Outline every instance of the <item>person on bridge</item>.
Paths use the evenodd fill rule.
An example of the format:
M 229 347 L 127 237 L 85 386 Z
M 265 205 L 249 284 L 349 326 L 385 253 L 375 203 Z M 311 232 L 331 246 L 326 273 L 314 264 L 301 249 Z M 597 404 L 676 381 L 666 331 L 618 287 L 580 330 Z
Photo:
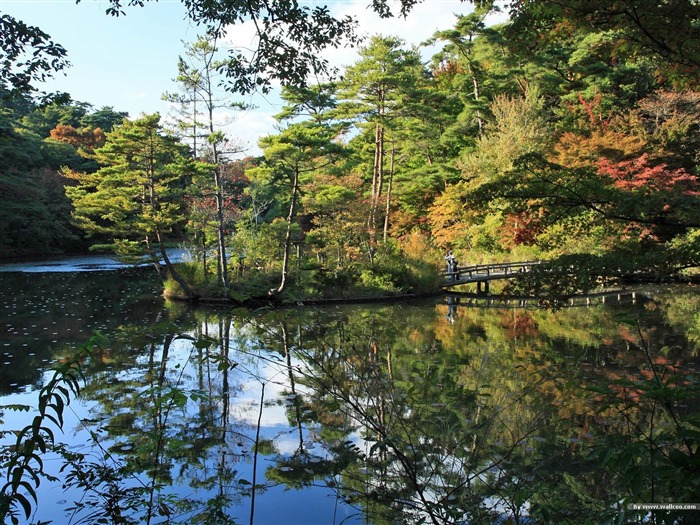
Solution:
M 445 258 L 447 265 L 447 270 L 450 280 L 457 280 L 457 261 L 451 249 L 444 258 Z

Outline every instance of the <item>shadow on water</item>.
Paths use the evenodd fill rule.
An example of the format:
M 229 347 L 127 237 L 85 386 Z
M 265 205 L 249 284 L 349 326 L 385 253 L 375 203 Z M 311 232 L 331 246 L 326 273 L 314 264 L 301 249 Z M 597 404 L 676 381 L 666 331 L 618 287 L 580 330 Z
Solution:
M 700 501 L 697 449 L 699 440 L 697 365 L 700 336 L 700 300 L 692 289 L 652 289 L 635 303 L 600 304 L 555 312 L 533 308 L 477 308 L 440 300 L 399 304 L 257 311 L 196 308 L 162 302 L 150 273 L 70 273 L 60 279 L 44 274 L 2 276 L 4 360 L 1 406 L 29 398 L 41 384 L 46 363 L 66 361 L 95 329 L 109 337 L 83 364 L 87 383 L 66 417 L 65 432 L 47 467 L 61 479 L 59 484 L 42 483 L 34 521 L 53 520 L 57 523 L 247 523 L 254 524 L 401 523 L 599 523 L 619 517 L 629 523 L 642 522 L 646 515 L 629 510 L 628 503 Z M 652 516 L 690 523 L 699 515 L 669 511 Z M 21 426 L 22 417 L 8 421 Z

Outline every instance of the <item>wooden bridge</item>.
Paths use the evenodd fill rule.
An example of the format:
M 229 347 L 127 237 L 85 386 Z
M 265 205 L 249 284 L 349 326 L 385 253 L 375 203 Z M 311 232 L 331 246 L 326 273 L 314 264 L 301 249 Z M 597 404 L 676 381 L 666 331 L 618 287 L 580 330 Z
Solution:
M 542 261 L 528 261 L 524 262 L 514 262 L 456 267 L 453 272 L 447 271 L 443 272 L 445 280 L 441 286 L 445 288 L 472 283 L 477 283 L 477 292 L 482 294 L 482 282 L 483 284 L 483 293 L 488 293 L 489 289 L 489 282 L 493 280 L 510 279 L 529 271 L 535 266 L 542 264 Z
M 454 308 L 461 307 L 495 308 L 499 309 L 510 308 L 526 308 L 530 307 L 541 308 L 540 298 L 531 296 L 497 295 L 486 295 L 482 293 L 456 292 L 449 292 L 447 296 L 446 304 L 450 315 L 454 315 Z M 570 307 L 584 307 L 612 303 L 628 303 L 635 304 L 638 299 L 646 300 L 651 297 L 648 293 L 632 290 L 609 290 L 598 292 L 578 295 L 566 298 L 557 306 L 561 308 Z

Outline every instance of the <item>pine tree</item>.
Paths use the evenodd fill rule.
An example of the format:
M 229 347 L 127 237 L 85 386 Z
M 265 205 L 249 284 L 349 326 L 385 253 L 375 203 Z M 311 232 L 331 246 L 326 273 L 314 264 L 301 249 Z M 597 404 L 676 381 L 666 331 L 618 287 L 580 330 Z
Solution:
M 181 287 L 189 299 L 195 299 L 195 294 L 177 272 L 166 251 L 166 241 L 169 235 L 181 229 L 186 216 L 180 202 L 187 178 L 195 171 L 195 164 L 186 157 L 186 148 L 173 137 L 163 132 L 158 113 L 133 121 L 128 120 L 106 135 L 106 144 L 96 150 L 97 159 L 104 167 L 94 174 L 77 176 L 78 184 L 65 190 L 75 206 L 74 216 L 88 234 L 109 234 L 114 241 L 107 245 L 118 254 L 130 259 L 146 257 L 157 267 L 163 279 L 170 275 Z

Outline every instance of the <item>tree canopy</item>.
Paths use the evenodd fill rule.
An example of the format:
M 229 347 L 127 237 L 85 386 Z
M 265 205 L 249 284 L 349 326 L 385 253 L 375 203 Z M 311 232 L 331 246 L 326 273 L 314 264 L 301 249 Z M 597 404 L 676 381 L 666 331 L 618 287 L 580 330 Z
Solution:
M 215 257 L 219 286 L 232 294 L 237 276 L 260 293 L 274 289 L 288 293 L 350 293 L 350 285 L 395 293 L 431 289 L 439 276 L 440 251 L 453 250 L 460 261 L 477 262 L 535 259 L 550 261 L 543 269 L 580 267 L 582 276 L 559 279 L 561 295 L 624 276 L 684 276 L 700 262 L 697 210 L 700 106 L 692 2 L 614 2 L 601 6 L 575 1 L 568 10 L 550 1 L 512 2 L 509 21 L 489 27 L 485 20 L 498 7 L 492 2 L 479 2 L 472 14 L 457 16 L 453 27 L 437 30 L 430 43 L 441 46 L 430 62 L 394 35 L 374 35 L 360 46 L 357 62 L 348 65 L 337 79 L 318 85 L 309 73 L 323 71 L 320 49 L 354 38 L 353 21 L 332 19 L 328 10 L 291 2 L 256 3 L 185 0 L 191 17 L 206 33 L 189 48 L 177 66 L 180 93 L 169 96 L 180 105 L 180 140 L 159 128 L 152 137 L 171 158 L 165 165 L 177 167 L 149 219 L 162 218 L 160 234 L 194 247 L 205 282 Z M 56 219 L 57 239 L 33 236 L 55 249 L 74 249 L 77 235 L 93 233 L 93 244 L 112 245 L 119 239 L 138 241 L 131 233 L 156 231 L 143 215 L 131 222 L 124 220 L 134 205 L 143 167 L 131 160 L 118 163 L 106 154 L 141 124 L 120 112 L 73 101 L 39 105 L 29 97 L 16 96 L 3 102 L 0 153 L 9 168 L 1 188 L 6 202 L 20 195 L 32 203 L 26 218 L 10 205 L 2 241 L 14 254 L 38 249 L 17 233 Z M 279 129 L 259 142 L 264 155 L 256 159 L 235 159 L 226 153 L 235 142 L 216 122 L 219 107 L 242 107 L 230 93 L 214 92 L 219 75 L 238 94 L 283 83 Z M 217 49 L 217 38 L 228 24 L 253 20 L 258 26 L 261 47 L 244 57 Z M 110 206 L 115 195 L 100 194 L 114 179 L 116 169 L 131 186 L 134 197 L 108 211 L 90 212 L 90 205 Z M 371 3 L 380 16 L 405 15 L 418 2 L 405 0 L 393 14 L 386 1 Z M 144 1 L 109 2 L 109 14 L 121 16 Z M 673 32 L 660 22 L 680 12 L 688 15 Z M 73 196 L 74 221 L 68 201 L 47 196 L 49 190 Z M 534 292 L 539 283 L 534 279 L 522 291 Z M 153 175 L 164 173 L 160 159 Z M 127 191 L 122 182 L 109 191 Z M 72 177 L 58 179 L 59 168 Z

